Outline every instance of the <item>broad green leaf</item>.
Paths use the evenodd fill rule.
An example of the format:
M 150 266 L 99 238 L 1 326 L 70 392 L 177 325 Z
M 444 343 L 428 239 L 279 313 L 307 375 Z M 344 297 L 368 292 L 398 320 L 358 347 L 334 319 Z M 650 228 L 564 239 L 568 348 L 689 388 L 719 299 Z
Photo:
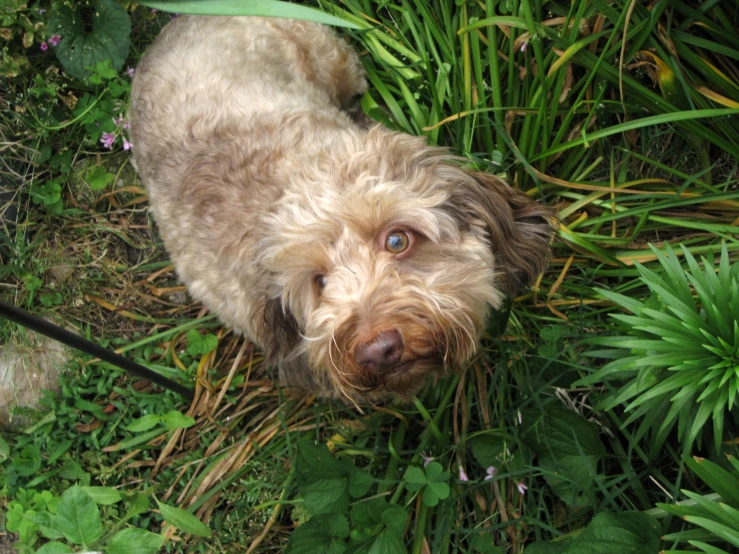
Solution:
M 90 496 L 78 486 L 73 486 L 64 493 L 58 506 L 55 520 L 57 529 L 62 532 L 69 542 L 79 545 L 90 545 L 102 536 L 103 528 L 98 507 Z
M 488 433 L 484 433 L 473 436 L 468 440 L 468 444 L 475 458 L 484 469 L 493 466 L 498 466 L 502 460 L 502 456 L 505 452 L 506 444 L 505 440 L 501 437 Z
M 45 544 L 35 551 L 35 554 L 68 554 L 74 552 L 70 547 L 60 542 L 53 541 Z
M 299 487 L 300 492 L 304 499 L 307 507 L 312 515 L 318 515 L 332 513 L 345 513 L 349 505 L 348 485 L 346 477 L 338 477 L 333 479 L 321 479 Z
M 399 533 L 395 532 L 388 528 L 386 528 L 374 539 L 366 552 L 369 554 L 407 554 L 407 552 L 402 537 Z
M 97 505 L 111 505 L 121 501 L 122 497 L 120 492 L 116 489 L 111 487 L 90 486 L 79 487 L 90 496 Z
M 402 533 L 408 521 L 408 513 L 401 507 L 390 503 L 387 508 L 383 511 L 381 520 L 388 528 L 393 530 L 398 533 Z
M 179 530 L 196 536 L 205 537 L 209 537 L 211 533 L 210 529 L 205 525 L 195 516 L 189 512 L 179 508 L 167 505 L 156 500 L 161 514 L 165 520 Z
M 161 434 L 165 432 L 164 426 L 160 428 L 156 428 L 143 434 L 132 437 L 109 447 L 111 451 L 115 451 L 129 449 L 151 440 Z
M 117 71 L 122 68 L 126 60 L 130 44 L 131 23 L 127 11 L 113 0 L 99 0 L 93 5 L 75 10 L 60 2 L 54 4 L 48 24 L 48 35 L 57 34 L 63 37 L 55 52 L 66 72 L 74 78 L 85 80 L 92 74 L 92 70 L 102 62 L 109 61 L 112 68 Z M 89 10 L 89 23 L 85 22 L 82 10 Z
M 346 547 L 344 541 L 349 535 L 349 527 L 345 517 L 337 514 L 315 516 L 299 527 L 291 534 L 284 554 L 342 554 Z
M 200 334 L 197 330 L 193 329 L 187 333 L 187 349 L 191 356 L 205 355 L 213 351 L 218 346 L 218 340 L 216 336 L 209 333 L 204 336 Z
M 539 541 L 527 546 L 522 554 L 568 554 L 568 548 L 574 542 L 571 540 L 562 540 L 564 541 L 550 542 Z
M 277 0 L 250 0 L 246 1 L 230 0 L 211 0 L 207 2 L 195 0 L 143 0 L 138 3 L 148 7 L 164 11 L 183 14 L 210 15 L 251 16 L 292 18 L 354 29 L 359 29 L 357 25 L 316 9 Z
M 115 176 L 109 172 L 102 166 L 95 165 L 86 172 L 85 181 L 87 182 L 91 189 L 95 191 L 104 189 L 108 185 L 113 182 Z
M 171 430 L 179 428 L 188 428 L 195 424 L 195 420 L 193 417 L 187 416 L 176 410 L 173 410 L 162 416 L 161 421 Z
M 566 455 L 560 455 L 552 456 L 547 453 L 540 455 L 538 465 L 544 471 L 543 477 L 554 493 L 565 503 L 571 506 L 585 507 L 594 505 L 596 501 L 595 492 L 595 478 L 597 474 L 598 457 L 594 456 Z
M 298 485 L 302 482 L 309 482 L 313 480 L 324 478 L 331 479 L 344 472 L 325 444 L 312 444 L 302 438 L 297 441 L 298 451 L 298 456 L 296 461 L 297 477 Z
M 130 423 L 126 428 L 129 431 L 136 433 L 145 432 L 160 424 L 162 420 L 162 417 L 156 414 L 147 414 Z
M 593 518 L 591 522 L 586 528 L 576 539 L 571 547 L 567 550 L 567 554 L 591 554 L 596 547 L 598 554 L 657 554 L 660 549 L 660 528 L 657 522 L 648 515 L 636 512 L 629 512 L 615 513 L 601 512 Z
M 383 498 L 374 497 L 365 500 L 361 500 L 354 503 L 351 510 L 351 521 L 355 527 L 366 527 L 383 522 L 383 513 L 391 507 L 398 507 L 390 504 Z
M 582 455 L 600 457 L 604 455 L 605 449 L 599 437 L 598 427 L 573 410 L 558 406 L 548 406 L 543 414 L 540 410 L 526 410 L 523 414 L 525 433 L 525 441 L 539 454 L 548 453 L 566 455 Z
M 359 498 L 365 495 L 369 490 L 372 485 L 372 478 L 369 473 L 355 468 L 355 471 L 350 472 L 348 479 L 348 491 L 352 498 Z
M 164 536 L 138 528 L 128 528 L 119 532 L 110 539 L 106 546 L 106 554 L 153 554 L 158 553 L 164 541 Z

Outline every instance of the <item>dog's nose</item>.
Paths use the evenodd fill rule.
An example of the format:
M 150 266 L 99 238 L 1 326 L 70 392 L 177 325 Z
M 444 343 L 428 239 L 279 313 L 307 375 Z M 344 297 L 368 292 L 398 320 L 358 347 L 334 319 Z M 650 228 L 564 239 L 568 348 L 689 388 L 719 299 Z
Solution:
M 403 352 L 403 341 L 401 335 L 396 329 L 381 332 L 371 340 L 360 344 L 354 349 L 354 356 L 356 363 L 364 369 L 372 372 L 383 373 L 392 369 L 397 366 L 401 359 Z

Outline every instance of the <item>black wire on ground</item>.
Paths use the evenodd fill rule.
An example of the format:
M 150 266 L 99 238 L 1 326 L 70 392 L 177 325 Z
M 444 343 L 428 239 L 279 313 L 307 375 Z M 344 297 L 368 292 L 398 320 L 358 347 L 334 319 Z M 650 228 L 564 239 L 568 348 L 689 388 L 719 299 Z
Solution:
M 0 316 L 64 344 L 93 356 L 118 367 L 132 374 L 149 380 L 190 400 L 194 398 L 194 391 L 147 368 L 97 344 L 21 309 L 0 301 Z

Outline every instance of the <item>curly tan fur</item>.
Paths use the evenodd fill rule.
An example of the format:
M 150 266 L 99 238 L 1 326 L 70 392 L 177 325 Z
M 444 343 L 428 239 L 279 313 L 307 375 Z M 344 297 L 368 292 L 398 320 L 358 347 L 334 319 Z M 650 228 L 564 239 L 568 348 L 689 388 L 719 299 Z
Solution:
M 284 383 L 353 401 L 413 395 L 427 379 L 460 368 L 474 353 L 489 309 L 545 269 L 552 211 L 520 194 L 495 177 L 466 170 L 444 149 L 428 147 L 422 139 L 379 127 L 367 128 L 351 116 L 366 85 L 360 62 L 349 46 L 326 27 L 298 21 L 253 18 L 182 17 L 169 24 L 143 59 L 134 78 L 130 116 L 135 163 L 148 190 L 153 214 L 180 276 L 192 294 L 227 323 L 262 347 Z M 355 361 L 358 346 L 370 344 L 390 329 L 402 336 L 402 355 L 394 370 L 382 373 Z M 407 251 L 397 255 L 385 250 L 385 237 L 398 229 L 413 239 Z

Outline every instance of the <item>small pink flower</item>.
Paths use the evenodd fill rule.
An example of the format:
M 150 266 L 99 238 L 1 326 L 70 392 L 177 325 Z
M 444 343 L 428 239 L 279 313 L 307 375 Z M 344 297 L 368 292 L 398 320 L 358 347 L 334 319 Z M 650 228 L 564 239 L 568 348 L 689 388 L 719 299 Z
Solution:
M 131 67 L 127 68 L 126 72 L 129 77 L 129 78 L 133 78 L 133 77 L 135 73 L 135 69 Z
M 522 53 L 525 52 L 526 48 L 528 43 L 525 40 L 521 45 L 520 50 Z
M 125 130 L 129 130 L 130 128 L 130 124 L 128 120 L 124 120 L 122 128 Z
M 124 120 L 124 118 L 122 114 L 117 118 L 112 118 L 112 120 L 116 126 L 121 126 Z
M 62 37 L 58 34 L 54 34 L 51 38 L 48 39 L 48 42 L 51 46 L 56 47 L 60 42 Z
M 463 482 L 467 482 L 470 480 L 469 479 L 464 470 L 462 466 L 460 464 L 459 469 L 459 480 Z
M 158 11 L 158 9 L 154 9 L 156 8 L 152 9 L 151 8 L 151 13 L 157 13 Z
M 47 51 L 48 47 L 47 43 L 46 42 L 42 42 L 40 45 L 41 50 L 43 51 Z
M 528 488 L 523 482 L 519 482 L 518 484 L 517 482 L 517 487 L 519 494 L 524 495 L 526 492 Z
M 421 452 L 421 456 L 424 462 L 424 468 L 426 468 L 434 459 L 434 457 L 425 455 L 425 453 L 423 452 Z
M 486 481 L 494 478 L 494 477 L 497 472 L 497 468 L 493 467 L 495 466 L 491 466 L 487 468 L 486 473 L 487 475 L 484 480 Z
M 128 151 L 132 149 L 133 146 L 124 136 L 123 141 L 123 149 L 124 151 Z
M 107 149 L 112 149 L 114 144 L 116 140 L 116 135 L 113 133 L 103 133 L 100 141 Z

